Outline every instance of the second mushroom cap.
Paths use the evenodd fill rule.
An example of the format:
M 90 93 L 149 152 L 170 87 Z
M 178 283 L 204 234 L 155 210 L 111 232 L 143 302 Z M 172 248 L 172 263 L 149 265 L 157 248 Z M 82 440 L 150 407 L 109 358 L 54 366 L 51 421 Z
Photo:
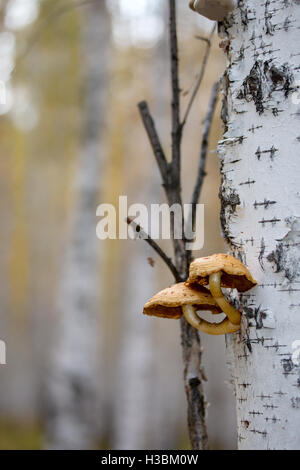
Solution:
M 201 318 L 196 314 L 197 310 L 210 310 L 213 314 L 221 313 L 221 309 L 216 303 L 209 291 L 205 288 L 201 286 L 190 287 L 181 282 L 161 291 L 157 294 L 145 304 L 143 312 L 145 314 L 168 318 L 179 318 L 183 315 L 189 324 L 200 331 L 213 335 L 217 335 L 235 332 L 239 330 L 240 325 L 233 325 L 227 317 L 219 323 L 211 323 Z
M 244 266 L 242 262 L 230 255 L 226 254 L 215 254 L 213 255 L 196 259 L 190 265 L 189 277 L 186 283 L 189 286 L 197 283 L 201 285 L 205 285 L 209 284 L 209 276 L 222 270 L 221 286 L 227 288 L 236 288 L 238 291 L 243 292 L 249 290 L 257 284 L 256 280 L 252 276 L 248 269 Z
M 193 287 L 185 285 L 185 283 L 181 282 L 165 289 L 159 292 L 150 299 L 144 306 L 143 313 L 149 315 L 167 318 L 177 319 L 182 316 L 182 305 L 193 305 L 198 310 L 208 310 L 214 313 L 220 313 L 221 311 L 208 290 L 201 286 L 195 286 Z

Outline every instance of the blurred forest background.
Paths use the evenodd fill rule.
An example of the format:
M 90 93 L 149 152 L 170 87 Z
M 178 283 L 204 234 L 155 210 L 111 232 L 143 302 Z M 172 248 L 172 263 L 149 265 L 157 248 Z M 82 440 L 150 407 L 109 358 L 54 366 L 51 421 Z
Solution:
M 127 195 L 129 203 L 165 202 L 159 174 L 135 104 L 147 98 L 154 115 L 166 153 L 170 152 L 170 94 L 167 1 L 157 0 L 0 0 L 0 81 L 6 85 L 6 100 L 0 104 L 0 197 L 1 215 L 0 238 L 1 261 L 0 282 L 0 337 L 7 344 L 7 365 L 0 366 L 0 449 L 70 448 L 75 447 L 130 449 L 188 449 L 184 384 L 178 321 L 143 317 L 142 305 L 155 293 L 173 283 L 171 274 L 143 241 L 115 240 L 99 241 L 96 237 L 96 208 L 101 203 L 118 204 L 119 195 Z M 224 337 L 203 336 L 204 364 L 207 378 L 208 422 L 210 449 L 235 449 L 236 432 L 234 399 L 228 386 Z M 183 151 L 183 194 L 185 202 L 189 202 L 199 156 L 202 126 L 212 86 L 224 70 L 224 59 L 215 34 L 205 76 L 186 128 Z M 178 0 L 178 15 L 181 81 L 184 109 L 201 66 L 206 46 L 196 35 L 208 37 L 214 24 L 189 10 L 187 0 Z M 201 200 L 205 205 L 205 244 L 201 256 L 224 250 L 219 224 L 217 143 L 222 131 L 219 102 L 211 134 L 206 178 Z M 171 246 L 164 241 L 165 249 L 171 254 Z

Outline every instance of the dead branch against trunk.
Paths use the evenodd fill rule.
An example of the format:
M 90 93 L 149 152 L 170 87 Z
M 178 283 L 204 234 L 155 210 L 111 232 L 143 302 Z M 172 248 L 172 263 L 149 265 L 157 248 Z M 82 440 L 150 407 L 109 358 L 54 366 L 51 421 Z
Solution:
M 143 230 L 139 224 L 136 224 L 132 218 L 128 217 L 127 220 L 128 225 L 133 227 L 138 237 L 145 240 L 161 258 L 166 264 L 168 266 L 174 277 L 177 282 L 181 282 L 183 280 L 180 276 L 171 258 L 166 255 L 165 253 L 155 241 Z
M 167 200 L 170 206 L 176 203 L 182 206 L 181 187 L 181 147 L 183 130 L 202 80 L 205 71 L 208 58 L 213 30 L 207 42 L 207 49 L 201 67 L 199 76 L 182 120 L 180 112 L 181 96 L 179 73 L 179 61 L 176 16 L 176 0 L 169 0 L 169 11 L 170 57 L 171 61 L 172 121 L 171 131 L 172 153 L 171 162 L 167 161 L 155 124 L 150 112 L 147 102 L 143 101 L 138 105 L 143 122 L 157 163 L 159 168 Z M 192 449 L 201 450 L 208 448 L 208 441 L 206 425 L 206 405 L 203 387 L 203 376 L 201 368 L 201 341 L 197 330 L 192 327 L 182 317 L 181 322 L 181 342 L 183 351 L 184 373 L 184 378 L 188 407 L 188 426 Z M 184 225 L 183 220 L 179 221 L 170 215 L 172 235 L 179 229 L 179 223 L 182 231 L 181 239 L 172 238 L 175 258 L 174 263 L 153 240 L 147 236 L 142 237 L 158 254 L 168 266 L 177 282 L 186 279 L 191 255 L 187 250 L 183 231 Z M 205 122 L 200 157 L 198 173 L 193 194 L 192 202 L 195 206 L 199 199 L 203 180 L 205 173 L 205 163 L 207 151 L 207 143 L 217 98 L 218 85 L 214 85 L 208 112 Z M 128 223 L 145 235 L 142 228 L 129 219 Z

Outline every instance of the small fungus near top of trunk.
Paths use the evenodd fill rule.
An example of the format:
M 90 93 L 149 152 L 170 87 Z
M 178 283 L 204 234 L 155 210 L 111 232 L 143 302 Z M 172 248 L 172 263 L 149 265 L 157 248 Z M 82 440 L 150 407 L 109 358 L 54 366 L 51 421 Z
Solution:
M 208 289 L 200 285 L 189 286 L 182 282 L 174 285 L 163 290 L 158 293 L 147 302 L 144 306 L 143 313 L 149 315 L 166 318 L 177 319 L 183 315 L 190 324 L 197 329 L 211 335 L 217 335 L 235 332 L 239 330 L 240 325 L 233 325 L 227 317 L 219 323 L 211 323 L 201 318 L 196 314 L 197 310 L 210 311 L 214 314 L 221 313 L 221 309 L 217 304 L 211 295 Z
M 191 0 L 189 3 L 190 8 L 194 11 L 202 15 L 211 20 L 216 21 L 222 21 L 227 14 L 232 11 L 236 8 L 237 4 L 236 0 Z
M 228 302 L 224 296 L 221 287 L 234 288 L 241 292 L 245 292 L 255 286 L 257 282 L 243 263 L 239 260 L 228 254 L 215 254 L 210 256 L 196 259 L 190 264 L 189 277 L 185 285 L 192 286 L 197 285 L 209 285 L 210 291 L 216 302 L 228 318 L 232 324 L 239 325 L 241 320 L 241 313 Z

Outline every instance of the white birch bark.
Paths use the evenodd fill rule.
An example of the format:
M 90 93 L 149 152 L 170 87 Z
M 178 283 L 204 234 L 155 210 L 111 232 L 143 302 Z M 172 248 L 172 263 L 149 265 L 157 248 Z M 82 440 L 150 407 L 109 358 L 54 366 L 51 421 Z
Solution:
M 229 245 L 229 251 L 244 262 L 258 282 L 258 286 L 250 292 L 239 296 L 240 306 L 243 313 L 241 334 L 228 338 L 229 359 L 237 401 L 238 441 L 239 449 L 300 449 L 300 370 L 297 361 L 294 341 L 300 339 L 299 289 L 300 265 L 300 208 L 299 127 L 300 105 L 295 92 L 295 86 L 300 78 L 300 6 L 298 0 L 270 1 L 247 0 L 239 2 L 239 6 L 221 27 L 224 41 L 223 45 L 228 53 L 228 66 L 224 79 L 225 97 L 223 111 L 225 130 L 224 138 L 219 144 L 222 179 L 220 195 L 222 205 L 221 220 L 224 235 Z
M 51 448 L 74 449 L 90 447 L 93 443 L 95 418 L 101 419 L 96 413 L 99 367 L 99 328 L 96 299 L 99 292 L 98 259 L 100 242 L 96 239 L 96 209 L 99 203 L 98 197 L 101 183 L 101 171 L 105 158 L 105 148 L 100 140 L 103 135 L 107 89 L 107 64 L 110 36 L 110 21 L 104 2 L 101 0 L 83 8 L 82 33 L 82 60 L 81 64 L 83 79 L 82 127 L 81 146 L 75 182 L 74 192 L 76 200 L 70 223 L 70 238 L 66 243 L 65 253 L 62 260 L 62 274 L 58 299 L 59 325 L 52 366 L 48 380 L 47 446 Z

